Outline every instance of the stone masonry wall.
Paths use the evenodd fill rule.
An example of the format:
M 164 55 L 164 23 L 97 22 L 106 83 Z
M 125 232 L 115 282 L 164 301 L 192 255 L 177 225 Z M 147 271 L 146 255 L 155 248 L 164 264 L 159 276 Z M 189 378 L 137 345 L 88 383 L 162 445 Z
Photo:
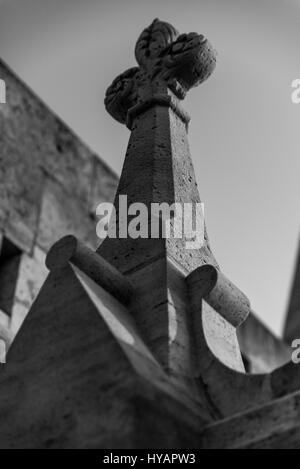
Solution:
M 95 222 L 95 208 L 101 201 L 112 201 L 116 190 L 118 178 L 101 160 L 98 156 L 92 153 L 67 126 L 36 97 L 0 59 L 0 78 L 6 82 L 6 104 L 0 104 L 0 293 L 0 337 L 8 342 L 15 336 L 48 273 L 44 263 L 46 252 L 62 236 L 72 233 L 95 249 L 100 241 L 96 239 Z M 5 275 L 6 282 L 1 282 L 1 269 Z M 0 361 L 3 347 L 0 339 Z

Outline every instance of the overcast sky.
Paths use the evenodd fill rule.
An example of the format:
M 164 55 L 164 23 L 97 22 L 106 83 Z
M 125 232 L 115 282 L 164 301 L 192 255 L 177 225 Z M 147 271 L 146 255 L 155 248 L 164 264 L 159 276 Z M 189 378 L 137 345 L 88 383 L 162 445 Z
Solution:
M 43 100 L 77 132 L 79 136 L 115 170 L 120 173 L 130 132 L 106 114 L 103 103 L 106 88 L 117 74 L 134 65 L 134 44 L 141 30 L 156 17 L 171 22 L 182 32 L 195 31 L 206 35 L 218 51 L 218 65 L 214 76 L 203 85 L 189 93 L 184 105 L 192 117 L 189 134 L 192 153 L 212 246 L 224 273 L 248 295 L 257 314 L 276 332 L 280 332 L 286 308 L 299 233 L 300 210 L 300 130 L 300 106 L 291 104 L 291 81 L 300 76 L 300 0 L 50 0 L 0 0 L 0 55 Z

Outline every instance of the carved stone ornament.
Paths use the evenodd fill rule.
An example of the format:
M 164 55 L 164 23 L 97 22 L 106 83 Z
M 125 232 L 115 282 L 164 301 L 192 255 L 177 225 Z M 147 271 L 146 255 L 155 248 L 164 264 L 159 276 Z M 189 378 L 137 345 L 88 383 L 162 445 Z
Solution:
M 155 95 L 162 99 L 168 97 L 168 88 L 180 100 L 184 99 L 187 91 L 205 81 L 212 73 L 216 64 L 216 54 L 209 42 L 204 36 L 196 33 L 183 34 L 179 35 L 178 31 L 168 23 L 155 19 L 150 26 L 143 31 L 138 40 L 135 49 L 135 56 L 139 66 L 128 69 L 116 78 L 106 92 L 105 105 L 109 114 L 121 123 L 126 123 L 129 109 L 144 103 Z

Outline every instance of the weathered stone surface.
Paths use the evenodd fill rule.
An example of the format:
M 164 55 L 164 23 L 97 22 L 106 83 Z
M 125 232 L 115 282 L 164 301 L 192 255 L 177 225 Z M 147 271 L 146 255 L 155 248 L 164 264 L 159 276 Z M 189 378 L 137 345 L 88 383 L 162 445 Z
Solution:
M 172 447 L 187 447 L 192 440 L 195 445 L 199 429 L 212 420 L 204 409 L 199 408 L 181 388 L 177 388 L 164 376 L 137 334 L 129 314 L 113 299 L 85 276 L 74 273 L 70 266 L 50 274 L 40 294 L 8 354 L 6 367 L 0 370 L 0 448 L 127 448 L 146 445 L 155 428 L 159 432 L 150 445 L 156 445 L 163 435 L 167 435 L 166 443 Z M 153 409 L 157 409 L 156 422 L 153 428 Z M 146 425 L 141 425 L 140 413 L 143 413 Z M 32 395 L 38 387 L 38 392 L 32 400 Z M 19 406 L 13 406 L 17 399 Z M 10 407 L 10 413 L 4 412 Z M 166 426 L 171 430 L 167 433 Z
M 203 299 L 228 322 L 238 328 L 232 337 L 232 347 L 235 349 L 238 345 L 241 351 L 246 367 L 247 372 L 252 373 L 269 373 L 287 363 L 288 363 L 291 357 L 291 350 L 282 340 L 274 336 L 267 327 L 262 324 L 253 313 L 251 309 L 249 300 L 220 272 L 216 270 L 213 266 L 207 265 L 197 269 L 189 275 L 188 280 L 189 290 L 194 302 L 200 305 Z M 222 362 L 230 366 L 230 361 L 226 360 L 223 352 L 216 354 Z M 206 322 L 208 328 L 214 331 L 214 335 L 221 336 L 216 331 L 216 325 L 210 324 Z M 211 316 L 215 314 L 212 309 Z M 228 338 L 228 333 L 223 336 Z M 240 354 L 239 354 L 238 363 L 240 360 Z M 221 317 L 217 322 L 220 323 Z M 220 350 L 224 349 L 221 345 Z M 237 360 L 233 360 L 232 364 Z
M 280 338 L 275 336 L 256 316 L 252 311 L 247 320 L 237 331 L 239 343 L 243 356 L 247 362 L 247 371 L 251 373 L 269 373 L 289 362 L 292 354 L 291 348 Z
M 95 248 L 97 246 L 96 231 L 96 227 L 90 218 L 87 210 L 87 206 L 81 203 L 81 201 L 68 194 L 60 184 L 56 181 L 48 178 L 45 183 L 41 208 L 38 231 L 36 242 L 39 247 L 46 252 L 50 249 L 54 242 L 58 241 L 62 237 L 71 233 L 83 241 Z
M 1 60 L 0 65 L 0 73 L 7 85 L 7 104 L 1 107 L 0 117 L 1 135 L 1 151 L 4 152 L 8 148 L 15 151 L 22 149 L 22 162 L 32 171 L 36 166 L 41 167 L 64 187 L 66 191 L 72 194 L 84 203 L 88 203 L 90 192 L 91 180 L 94 176 L 93 169 L 94 155 L 66 125 L 58 118 L 11 72 Z M 109 168 L 103 165 L 103 172 L 116 181 L 116 177 Z
M 10 448 L 81 448 L 98 446 L 109 447 L 112 441 L 112 436 L 119 432 L 118 440 L 122 448 L 130 431 L 132 416 L 130 409 L 131 383 L 133 378 L 128 371 L 129 365 L 122 355 L 119 347 L 101 321 L 92 304 L 86 296 L 72 272 L 64 270 L 59 278 L 52 276 L 43 288 L 39 297 L 9 352 L 5 371 L 1 370 L 0 379 L 1 394 L 0 399 L 1 414 L 0 435 L 0 446 Z M 20 419 L 20 414 L 17 407 L 12 411 L 9 421 L 5 421 L 5 410 L 11 407 L 16 400 L 20 403 L 24 417 Z M 38 392 L 32 400 L 35 387 L 38 386 Z M 119 425 L 122 420 L 124 424 L 121 431 Z M 107 352 L 112 360 L 107 362 Z
M 112 201 L 118 178 L 99 158 L 86 147 L 75 134 L 38 99 L 0 59 L 0 78 L 6 81 L 7 95 L 7 103 L 0 106 L 0 229 L 11 242 L 25 253 L 22 260 L 18 283 L 18 292 L 15 299 L 12 321 L 9 325 L 15 333 L 18 330 L 41 285 L 45 278 L 44 259 L 47 250 L 63 235 L 73 233 L 95 248 L 99 243 L 95 231 L 94 207 L 101 201 Z
M 17 298 L 14 303 L 12 314 L 12 320 L 11 318 L 9 329 L 13 335 L 14 338 L 20 329 L 27 315 L 29 310 L 28 306 L 29 302 L 29 300 L 26 301 L 26 304 L 24 304 L 20 301 Z
M 106 164 L 101 161 L 98 156 L 94 156 L 92 163 L 92 176 L 91 181 L 89 185 L 90 189 L 89 202 L 89 213 L 95 216 L 97 207 L 100 203 L 110 201 L 111 203 L 114 199 L 117 187 L 118 179 L 106 165 Z
M 123 303 L 127 304 L 131 301 L 134 291 L 133 287 L 129 280 L 110 264 L 85 245 L 77 240 L 73 235 L 68 235 L 56 243 L 51 249 L 47 257 L 46 264 L 49 270 L 55 270 L 63 268 L 70 263 L 80 269 L 87 276 L 99 285 L 106 291 Z
M 200 199 L 188 145 L 185 123 L 174 114 L 172 110 L 166 107 L 154 106 L 136 118 L 129 142 L 122 173 L 115 201 L 115 205 L 118 216 L 119 195 L 128 195 L 128 205 L 135 202 L 144 203 L 150 212 L 152 203 L 166 203 L 170 205 L 174 203 L 200 203 Z M 217 264 L 210 250 L 207 236 L 202 249 L 194 250 L 186 249 L 186 237 L 179 239 L 166 239 L 163 248 L 160 240 L 146 239 L 106 239 L 99 248 L 98 252 L 106 258 L 122 271 L 128 271 L 143 263 L 156 258 L 162 250 L 184 267 L 188 272 L 205 263 Z
M 20 266 L 19 279 L 17 285 L 16 291 L 16 295 L 17 299 L 21 302 L 29 309 L 32 303 L 36 297 L 46 278 L 48 273 L 48 270 L 45 265 L 45 253 L 36 246 L 34 249 L 32 257 L 25 254 L 22 257 Z
M 45 253 L 36 246 L 33 251 L 32 257 L 24 253 L 21 259 L 18 280 L 16 284 L 15 296 L 10 327 L 14 335 L 17 333 L 23 322 L 33 302 L 37 296 L 39 291 L 47 277 L 48 271 L 45 265 Z
M 300 449 L 300 427 L 299 423 L 300 409 L 300 393 L 298 392 L 267 405 L 259 407 L 253 410 L 206 428 L 202 434 L 200 447 L 207 449 Z
M 188 307 L 187 290 L 185 282 L 185 274 L 170 260 L 163 257 L 127 275 L 135 289 L 135 295 L 130 306 L 130 310 L 146 342 L 154 355 L 169 372 L 179 374 L 186 377 L 190 377 L 194 375 L 193 341 L 190 332 L 191 325 Z
M 203 299 L 229 323 L 236 328 L 240 326 L 246 320 L 250 313 L 250 303 L 247 297 L 230 281 L 219 271 L 214 267 L 210 265 L 205 265 L 195 270 L 188 276 L 187 281 L 189 286 L 189 290 L 194 302 L 197 303 L 197 298 L 200 306 Z
M 4 191 L 4 197 L 0 204 L 8 204 L 5 208 L 7 215 L 5 226 L 5 230 L 23 250 L 30 252 L 34 243 L 34 239 L 36 235 L 43 181 L 41 169 L 37 165 L 29 164 L 30 156 L 24 155 L 24 148 L 14 145 L 9 142 L 1 142 L 0 159 L 0 174 L 2 190 Z

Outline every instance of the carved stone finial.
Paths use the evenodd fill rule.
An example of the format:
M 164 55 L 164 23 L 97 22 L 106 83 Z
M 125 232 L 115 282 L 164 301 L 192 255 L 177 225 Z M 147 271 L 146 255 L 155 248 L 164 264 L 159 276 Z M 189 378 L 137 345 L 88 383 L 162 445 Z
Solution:
M 216 64 L 216 55 L 211 45 L 205 37 L 196 33 L 183 34 L 179 35 L 178 31 L 168 23 L 155 19 L 150 26 L 143 31 L 138 40 L 135 49 L 135 56 L 139 66 L 129 69 L 115 79 L 107 91 L 105 101 L 106 110 L 119 122 L 126 123 L 128 111 L 137 104 L 142 104 L 145 100 L 146 89 L 159 92 L 160 98 L 167 94 L 167 89 L 171 90 L 178 99 L 184 99 L 187 91 L 205 81 L 212 73 Z

